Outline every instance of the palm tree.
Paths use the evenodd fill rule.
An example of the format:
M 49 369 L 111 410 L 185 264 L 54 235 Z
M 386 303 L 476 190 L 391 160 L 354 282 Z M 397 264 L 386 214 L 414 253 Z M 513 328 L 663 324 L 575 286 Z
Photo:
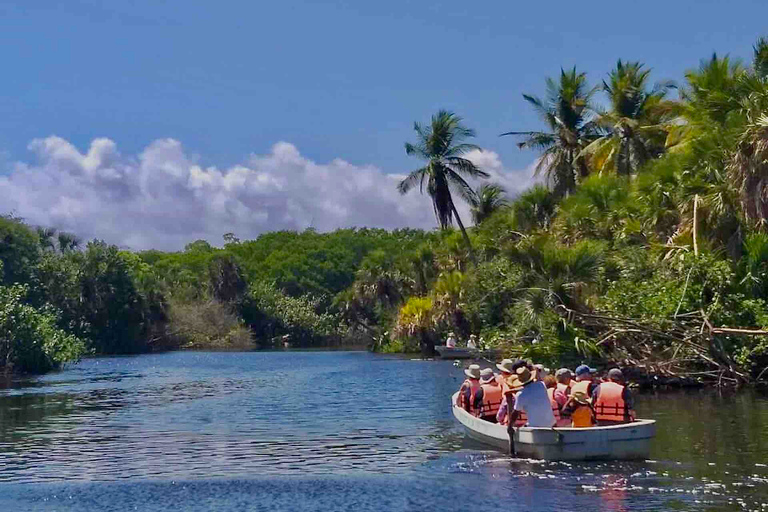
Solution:
M 55 250 L 55 245 L 53 239 L 56 234 L 56 228 L 45 228 L 38 226 L 36 229 L 40 242 L 40 246 L 45 249 Z
M 438 223 L 443 230 L 451 226 L 454 218 L 458 224 L 465 242 L 471 252 L 471 243 L 458 213 L 451 193 L 452 189 L 467 201 L 472 196 L 473 190 L 464 178 L 488 178 L 489 174 L 483 171 L 464 156 L 470 151 L 481 149 L 477 146 L 463 141 L 475 136 L 475 132 L 462 124 L 462 119 L 454 113 L 441 109 L 432 118 L 428 129 L 417 122 L 413 124 L 418 138 L 416 144 L 405 143 L 406 154 L 420 157 L 428 162 L 425 166 L 413 171 L 397 185 L 400 194 L 405 194 L 417 185 L 423 193 L 426 180 L 426 190 L 432 201 Z
M 529 233 L 535 230 L 546 230 L 548 229 L 555 214 L 557 206 L 557 202 L 552 192 L 542 185 L 535 185 L 519 195 L 512 204 L 511 207 L 514 214 L 515 225 L 518 230 L 524 233 Z
M 569 71 L 561 70 L 559 82 L 547 77 L 547 94 L 544 100 L 535 96 L 524 94 L 523 96 L 541 116 L 549 131 L 506 132 L 501 135 L 513 135 L 525 138 L 517 144 L 520 148 L 536 149 L 542 152 L 535 169 L 535 176 L 543 174 L 557 197 L 568 195 L 582 178 L 588 174 L 588 169 L 581 155 L 583 149 L 600 134 L 592 119 L 594 111 L 590 102 L 596 89 L 588 89 L 585 73 L 578 73 L 574 67 Z
M 589 165 L 594 171 L 601 172 L 613 171 L 621 175 L 628 175 L 633 173 L 649 159 L 657 157 L 664 151 L 667 132 L 667 123 L 675 117 L 674 103 L 664 99 L 669 91 L 676 86 L 670 82 L 657 83 L 648 91 L 648 81 L 651 70 L 645 68 L 641 62 L 623 62 L 619 59 L 615 69 L 611 71 L 607 81 L 603 81 L 602 89 L 610 100 L 610 110 L 598 114 L 596 122 L 607 131 L 583 150 L 584 154 L 589 156 Z
M 58 232 L 58 247 L 60 252 L 63 253 L 75 250 L 80 246 L 81 242 L 79 238 L 75 235 L 70 233 L 64 232 Z
M 498 184 L 483 184 L 469 197 L 470 209 L 474 224 L 477 225 L 501 208 L 508 206 L 509 204 L 504 187 Z

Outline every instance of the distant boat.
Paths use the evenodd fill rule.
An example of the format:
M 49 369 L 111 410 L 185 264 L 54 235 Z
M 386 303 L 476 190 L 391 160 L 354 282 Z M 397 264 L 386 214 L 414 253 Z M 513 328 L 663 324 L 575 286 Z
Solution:
M 584 428 L 574 428 L 558 427 L 552 428 L 520 427 L 514 435 L 515 449 L 518 456 L 536 459 L 553 460 L 606 460 L 647 459 L 650 453 L 651 441 L 655 435 L 655 420 L 638 420 L 631 423 L 611 426 Z M 475 440 L 506 452 L 509 450 L 509 439 L 506 426 L 488 422 L 470 414 L 462 408 L 455 405 L 458 393 L 453 395 L 451 404 L 455 418 L 463 425 L 468 436 Z
M 476 349 L 471 349 L 464 347 L 457 347 L 451 348 L 443 345 L 433 347 L 441 359 L 462 359 L 485 358 L 494 361 L 498 359 L 501 354 L 501 350 L 497 349 L 488 349 L 484 350 Z

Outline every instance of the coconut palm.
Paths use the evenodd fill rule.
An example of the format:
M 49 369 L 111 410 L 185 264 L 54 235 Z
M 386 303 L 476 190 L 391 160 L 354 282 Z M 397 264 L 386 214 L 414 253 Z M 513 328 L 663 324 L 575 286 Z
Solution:
M 425 166 L 413 171 L 397 185 L 401 194 L 405 194 L 418 185 L 422 194 L 426 184 L 426 191 L 432 200 L 437 221 L 442 229 L 448 228 L 456 220 L 466 244 L 471 252 L 471 243 L 456 208 L 452 193 L 452 189 L 467 201 L 472 195 L 472 189 L 465 178 L 488 178 L 489 174 L 483 171 L 465 157 L 468 152 L 481 149 L 475 145 L 463 141 L 475 136 L 475 132 L 462 124 L 462 119 L 454 113 L 441 110 L 432 117 L 430 126 L 426 127 L 417 122 L 413 124 L 419 140 L 414 144 L 406 143 L 405 148 L 408 155 L 416 156 L 428 162 Z
M 657 83 L 650 90 L 648 84 L 650 71 L 640 62 L 623 62 L 619 60 L 616 66 L 610 73 L 607 81 L 604 80 L 601 88 L 606 94 L 610 102 L 609 110 L 598 114 L 596 122 L 605 129 L 605 133 L 587 146 L 584 150 L 584 154 L 589 156 L 588 161 L 591 168 L 597 172 L 608 172 L 613 171 L 621 175 L 628 175 L 633 173 L 649 159 L 658 157 L 665 149 L 668 122 L 676 117 L 675 104 L 665 99 L 670 90 L 676 87 L 670 82 Z
M 482 185 L 469 197 L 470 209 L 474 224 L 477 225 L 501 208 L 508 206 L 509 204 L 504 187 L 498 184 L 491 183 Z
M 57 237 L 58 239 L 58 247 L 60 252 L 62 253 L 75 250 L 80 246 L 81 242 L 79 238 L 75 235 L 70 233 L 64 232 L 59 232 Z
M 524 137 L 517 147 L 538 150 L 542 152 L 535 169 L 535 176 L 544 175 L 548 184 L 558 198 L 569 194 L 588 173 L 588 169 L 581 154 L 583 149 L 599 135 L 598 127 L 593 122 L 593 109 L 591 103 L 595 90 L 588 87 L 585 73 L 578 73 L 574 67 L 569 71 L 561 70 L 559 82 L 547 77 L 547 93 L 545 99 L 526 94 L 522 96 L 540 114 L 546 125 L 548 131 L 506 132 L 501 136 L 512 135 Z

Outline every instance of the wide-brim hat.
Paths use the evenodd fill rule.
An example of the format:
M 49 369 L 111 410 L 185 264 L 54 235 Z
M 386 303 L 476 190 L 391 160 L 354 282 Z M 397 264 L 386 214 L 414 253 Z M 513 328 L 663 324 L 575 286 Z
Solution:
M 484 382 L 490 382 L 494 380 L 495 378 L 495 374 L 494 374 L 492 369 L 490 368 L 486 368 L 481 371 L 481 381 Z
M 471 364 L 468 368 L 464 370 L 464 373 L 470 378 L 476 379 L 480 379 L 481 375 L 481 371 L 480 366 L 476 364 Z
M 583 405 L 589 405 L 590 401 L 585 392 L 581 391 L 576 391 L 572 396 L 573 400 L 577 403 Z
M 513 389 L 519 389 L 526 385 L 534 380 L 534 377 L 531 371 L 526 367 L 521 367 L 516 369 L 515 374 L 507 380 L 508 385 Z
M 510 359 L 504 359 L 500 363 L 496 364 L 496 367 L 501 371 L 506 373 L 513 374 L 514 373 L 513 369 L 514 361 Z

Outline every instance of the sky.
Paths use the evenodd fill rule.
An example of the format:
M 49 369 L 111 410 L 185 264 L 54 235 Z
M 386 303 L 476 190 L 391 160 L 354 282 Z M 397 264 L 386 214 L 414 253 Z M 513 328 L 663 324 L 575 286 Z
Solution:
M 619 59 L 644 61 L 653 71 L 653 78 L 682 81 L 683 73 L 714 52 L 749 59 L 755 39 L 768 33 L 767 1 L 653 0 L 630 2 L 403 1 L 367 2 L 359 0 L 258 2 L 242 0 L 101 0 L 0 0 L 0 54 L 6 70 L 0 83 L 0 213 L 11 212 L 33 224 L 51 226 L 134 249 L 178 249 L 200 237 L 218 245 L 226 232 L 248 239 L 269 230 L 360 226 L 432 228 L 436 224 L 428 198 L 413 193 L 401 198 L 394 188 L 399 178 L 421 164 L 404 154 L 403 143 L 413 139 L 413 121 L 425 122 L 441 107 L 457 112 L 474 129 L 483 152 L 470 156 L 513 194 L 530 185 L 535 153 L 518 150 L 511 137 L 499 138 L 498 133 L 543 127 L 522 99 L 521 93 L 543 94 L 544 78 L 575 64 L 595 85 Z

